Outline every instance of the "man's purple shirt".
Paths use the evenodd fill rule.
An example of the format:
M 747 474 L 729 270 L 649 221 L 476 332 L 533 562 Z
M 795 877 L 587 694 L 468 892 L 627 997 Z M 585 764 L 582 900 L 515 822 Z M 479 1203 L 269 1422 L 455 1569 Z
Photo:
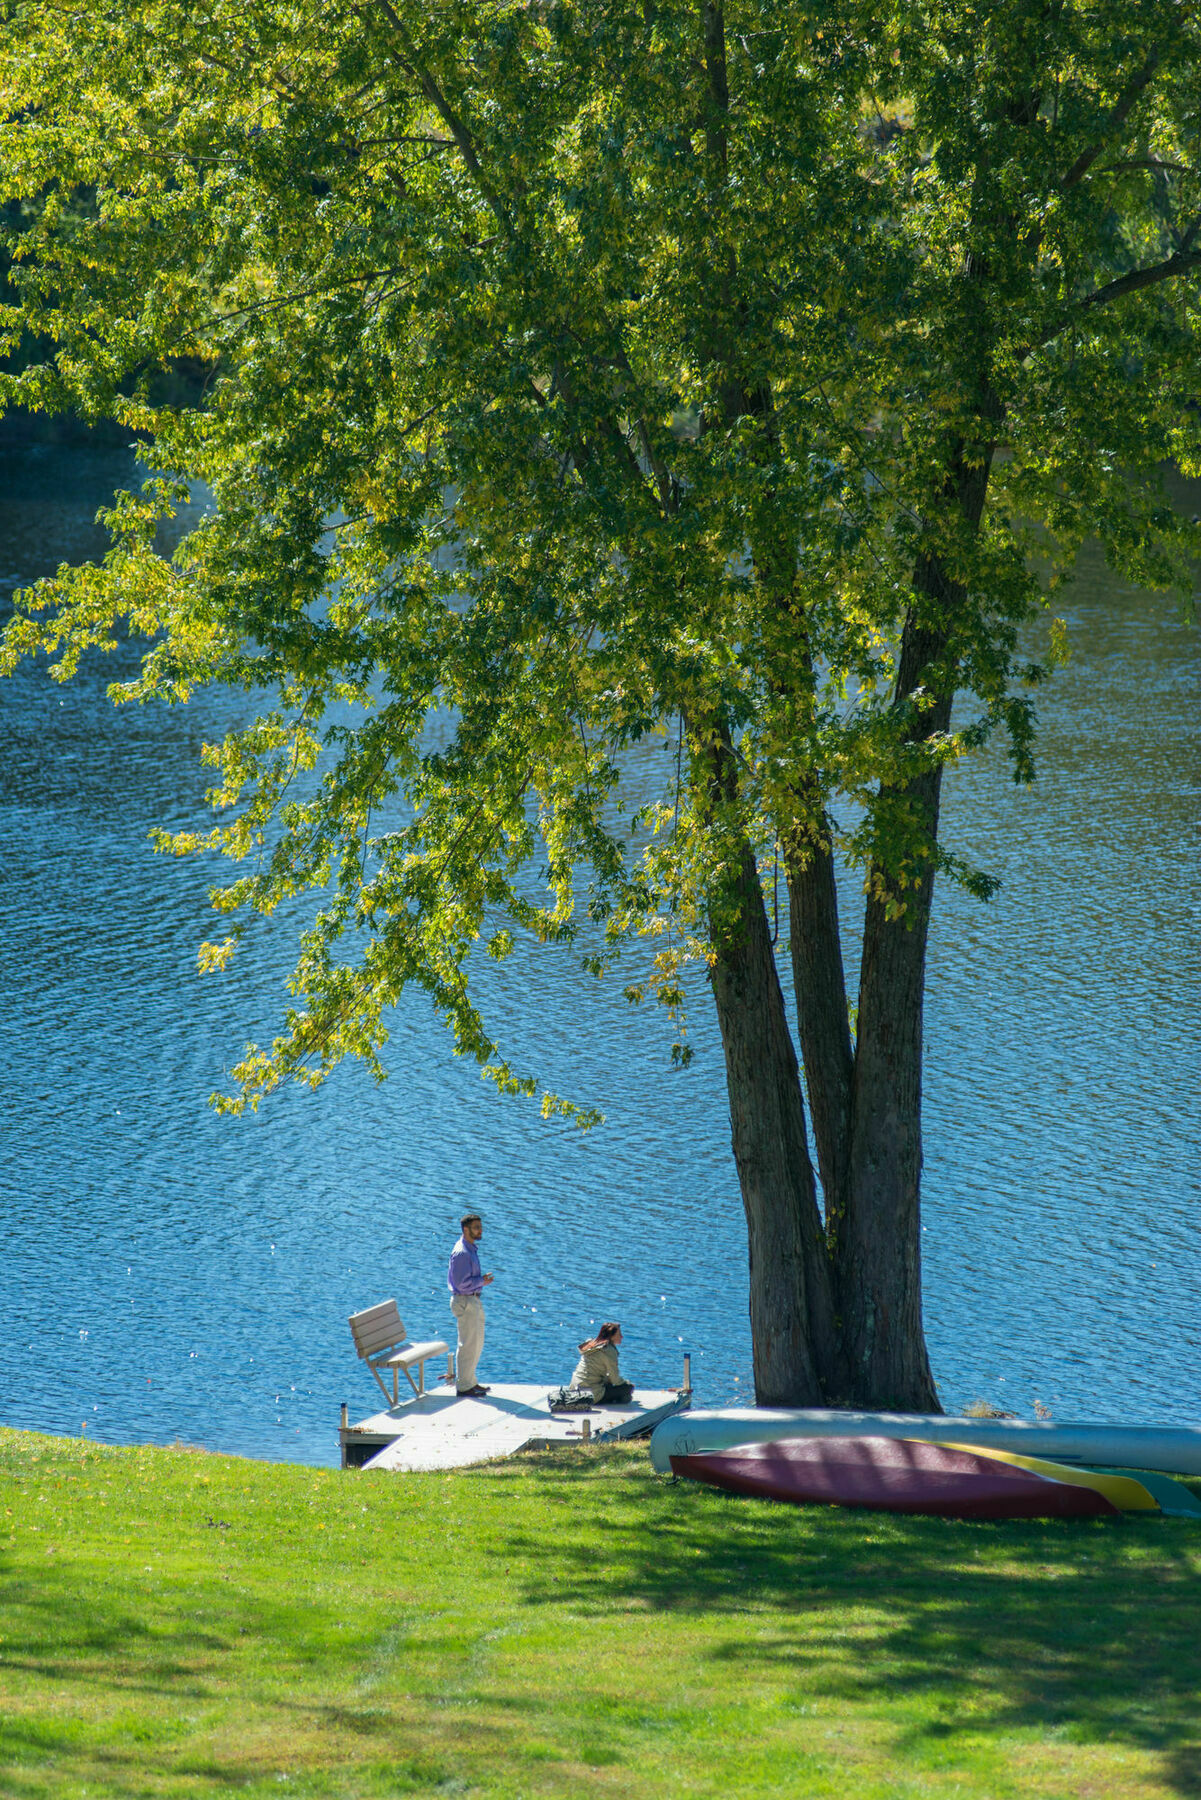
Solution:
M 462 1236 L 451 1254 L 448 1270 L 448 1286 L 453 1295 L 479 1296 L 484 1285 L 479 1257 L 474 1243 Z

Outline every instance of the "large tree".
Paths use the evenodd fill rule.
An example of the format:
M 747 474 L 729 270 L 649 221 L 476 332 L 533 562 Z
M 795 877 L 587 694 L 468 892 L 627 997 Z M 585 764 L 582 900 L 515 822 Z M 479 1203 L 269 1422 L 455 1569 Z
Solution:
M 6 383 L 10 402 L 114 417 L 154 441 L 155 482 L 114 504 L 110 558 L 35 589 L 8 629 L 6 658 L 47 649 L 59 674 L 127 628 L 149 639 L 141 671 L 116 697 L 185 700 L 197 683 L 228 682 L 256 696 L 251 723 L 208 751 L 226 821 L 163 842 L 248 860 L 216 905 L 265 912 L 302 888 L 322 895 L 295 969 L 296 1005 L 270 1051 L 248 1050 L 228 1105 L 252 1104 L 283 1080 L 319 1081 L 349 1052 L 379 1068 L 388 1009 L 416 982 L 502 1088 L 537 1089 L 494 1045 L 468 985 L 473 950 L 504 958 L 520 934 L 562 945 L 682 1016 L 688 961 L 708 971 L 724 1048 L 734 1149 L 748 1222 L 755 1385 L 761 1402 L 936 1406 L 920 1318 L 922 992 L 935 874 L 990 889 L 938 836 L 944 769 L 1001 731 L 1020 781 L 1032 776 L 1033 691 L 1059 651 L 1032 652 L 1025 631 L 1089 531 L 1140 580 L 1182 583 L 1190 530 L 1163 501 L 1158 470 L 1198 459 L 1199 23 L 1176 0 L 864 4 L 784 0 L 331 0 L 93 0 L 92 5 L 6 5 L 4 199 L 31 204 L 12 237 L 13 324 L 54 342 L 55 356 Z M 660 733 L 673 750 L 658 804 L 622 810 L 629 749 Z M 194 480 L 208 484 L 213 508 L 168 562 L 154 550 L 156 521 Z M 856 997 L 849 1005 L 835 881 L 842 864 L 863 884 L 865 911 Z M 182 355 L 214 370 L 203 405 L 156 406 L 152 381 Z M 794 1045 L 764 888 L 783 874 L 799 1042 Z M 238 927 L 202 955 L 217 966 L 235 952 Z

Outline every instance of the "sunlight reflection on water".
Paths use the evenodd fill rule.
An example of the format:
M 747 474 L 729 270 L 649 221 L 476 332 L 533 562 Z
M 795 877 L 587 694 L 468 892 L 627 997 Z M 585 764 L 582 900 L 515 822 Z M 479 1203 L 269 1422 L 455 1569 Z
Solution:
M 352 1357 L 346 1314 L 394 1292 L 415 1334 L 447 1332 L 444 1265 L 465 1201 L 485 1212 L 490 1291 L 484 1378 L 566 1380 L 584 1328 L 603 1315 L 623 1320 L 623 1367 L 648 1386 L 676 1384 L 687 1347 L 700 1400 L 718 1404 L 750 1389 L 744 1234 L 728 1139 L 720 1050 L 703 991 L 694 1010 L 695 1067 L 673 1075 L 664 1025 L 581 976 L 566 955 L 528 951 L 486 971 L 491 1017 L 502 1043 L 562 1091 L 606 1110 L 607 1125 L 588 1136 L 493 1095 L 413 995 L 396 1013 L 384 1087 L 348 1069 L 316 1096 L 286 1095 L 253 1120 L 219 1120 L 205 1103 L 249 1037 L 268 1037 L 282 1010 L 295 910 L 256 934 L 235 975 L 200 978 L 194 949 L 212 927 L 202 866 L 154 857 L 146 829 L 203 818 L 199 745 L 233 719 L 229 698 L 206 697 L 178 711 L 111 709 L 102 691 L 127 658 L 124 652 L 61 689 L 29 669 L 0 689 L 1 1061 L 5 1090 L 3 1422 L 127 1441 L 181 1439 L 253 1455 L 335 1462 L 338 1400 L 365 1414 L 375 1390 Z M 988 908 L 944 888 L 938 902 L 927 1013 L 926 1322 L 944 1405 L 985 1397 L 1028 1414 L 1036 1397 L 1059 1417 L 1196 1419 L 1201 1277 L 1196 1211 L 1198 643 L 1163 598 L 1130 593 L 1090 563 L 1064 603 L 1075 655 L 1042 704 L 1041 780 L 1018 792 L 998 759 L 958 772 L 948 787 L 946 823 L 961 850 L 1004 877 L 1002 897 Z M 130 466 L 118 452 L 5 451 L 0 588 L 103 548 L 89 520 Z M 642 778 L 659 783 L 662 746 L 641 753 Z

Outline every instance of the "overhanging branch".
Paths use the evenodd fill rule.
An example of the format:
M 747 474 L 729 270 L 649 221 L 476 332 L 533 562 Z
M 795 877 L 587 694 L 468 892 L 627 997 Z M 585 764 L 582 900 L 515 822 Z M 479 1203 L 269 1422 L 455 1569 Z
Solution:
M 1091 309 L 1102 307 L 1133 293 L 1142 291 L 1201 268 L 1201 247 L 1195 247 L 1201 231 L 1201 215 L 1197 215 L 1181 238 L 1173 254 L 1159 263 L 1134 270 L 1081 297 L 1053 324 L 1032 341 L 1020 355 L 1019 361 L 1023 361 L 1036 350 L 1051 342 L 1077 318 Z
M 1092 165 L 1103 152 L 1113 132 L 1120 128 L 1153 78 L 1162 60 L 1162 46 L 1155 45 L 1141 68 L 1131 79 L 1103 122 L 1096 141 L 1078 157 L 1076 161 L 1057 184 L 1060 190 L 1066 190 L 1079 183 Z
M 404 25 L 389 0 L 374 0 L 377 10 L 382 12 L 403 47 L 402 65 L 417 83 L 425 97 L 435 108 L 448 130 L 481 195 L 506 233 L 511 234 L 511 222 L 501 199 L 486 177 L 472 138 L 464 122 L 456 113 L 432 76 L 418 61 L 412 52 Z
M 1201 266 L 1201 249 L 1191 249 L 1201 223 L 1200 217 L 1190 228 L 1179 248 L 1172 256 L 1161 263 L 1128 273 L 1083 297 L 1077 302 L 1074 310 L 1079 312 L 1091 307 L 1102 306 L 1127 295 L 1159 284 Z

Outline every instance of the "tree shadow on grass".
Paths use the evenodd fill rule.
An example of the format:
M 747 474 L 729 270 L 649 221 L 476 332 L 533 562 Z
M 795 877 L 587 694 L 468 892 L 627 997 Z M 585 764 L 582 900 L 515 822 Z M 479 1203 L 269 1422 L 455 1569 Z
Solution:
M 422 1623 L 417 1611 L 392 1605 L 356 1629 L 346 1593 L 322 1602 L 302 1583 L 294 1602 L 217 1584 L 210 1576 L 126 1592 L 117 1584 L 97 1584 L 85 1568 L 50 1562 L 36 1581 L 11 1575 L 9 1559 L 0 1554 L 0 1583 L 5 1609 L 0 1667 L 0 1727 L 0 1792 L 5 1800 L 57 1800 L 67 1789 L 146 1800 L 164 1791 L 219 1795 L 276 1790 L 318 1796 L 387 1797 L 460 1791 L 469 1785 L 462 1775 L 461 1730 L 452 1707 L 414 1729 L 402 1696 L 390 1693 L 395 1667 L 411 1654 L 410 1626 Z M 480 1757 L 508 1755 L 520 1729 L 472 1720 L 472 1748 Z M 229 1747 L 231 1707 L 248 1734 L 245 1749 Z M 419 1668 L 403 1686 L 421 1685 Z
M 1157 1756 L 1163 1783 L 1184 1800 L 1201 1798 L 1201 1525 L 1154 1516 L 1058 1521 L 963 1522 L 821 1507 L 793 1507 L 720 1493 L 692 1482 L 671 1482 L 629 1462 L 543 1459 L 539 1479 L 565 1501 L 552 1550 L 516 1529 L 504 1553 L 524 1559 L 527 1604 L 556 1600 L 598 1615 L 635 1609 L 700 1618 L 720 1626 L 706 1654 L 715 1665 L 795 1675 L 798 1700 L 827 1700 L 886 1710 L 895 1718 L 897 1752 L 919 1755 L 939 1737 L 1034 1733 L 1073 1743 L 1127 1745 Z M 514 1464 L 488 1470 L 486 1478 L 501 1484 L 518 1478 Z
M 52 1683 L 118 1682 L 130 1694 L 201 1700 L 210 1697 L 210 1674 L 218 1672 L 222 1661 L 239 1655 L 245 1635 L 284 1643 L 312 1623 L 312 1609 L 264 1602 L 244 1595 L 212 1600 L 205 1609 L 211 1621 L 202 1624 L 193 1611 L 181 1613 L 172 1588 L 124 1596 L 94 1585 L 81 1572 L 67 1564 L 47 1570 L 37 1583 L 4 1579 L 5 1634 L 0 1651 L 0 1671 L 29 1674 Z
M 597 1449 L 525 1457 L 456 1475 L 452 1502 L 459 1517 L 488 1521 L 473 1543 L 472 1583 L 501 1577 L 494 1603 L 520 1619 L 545 1607 L 551 1628 L 580 1635 L 574 1619 L 654 1618 L 664 1656 L 709 1665 L 719 1695 L 724 1671 L 756 1677 L 800 1713 L 842 1707 L 880 1718 L 898 1759 L 953 1758 L 971 1740 L 1054 1737 L 1066 1744 L 1131 1746 L 1156 1759 L 1162 1785 L 1181 1800 L 1201 1800 L 1197 1715 L 1201 1529 L 1160 1518 L 976 1525 L 754 1502 L 654 1476 L 642 1451 Z M 319 1766 L 336 1738 L 344 1769 L 308 1768 L 312 1793 L 424 1792 L 431 1769 L 453 1783 L 506 1755 L 524 1756 L 532 1733 L 546 1728 L 546 1694 L 519 1681 L 464 1723 L 475 1647 L 496 1635 L 492 1615 L 474 1622 L 411 1597 L 370 1607 L 360 1631 L 346 1609 L 356 1602 L 302 1582 L 295 1596 L 249 1592 L 216 1569 L 136 1591 L 48 1560 L 32 1579 L 27 1559 L 9 1580 L 1 1660 L 17 1680 L 67 1694 L 61 1713 L 52 1699 L 37 1717 L 10 1717 L 0 1728 L 0 1782 L 15 1800 L 56 1800 L 68 1778 L 114 1795 L 150 1796 L 168 1766 L 182 1791 L 225 1792 L 273 1778 L 263 1736 L 241 1758 L 217 1738 L 206 1756 L 207 1709 L 243 1692 L 266 1739 L 285 1748 L 307 1732 Z M 626 1720 L 609 1704 L 594 1760 L 632 1754 L 662 1710 L 652 1696 Z M 422 1671 L 429 1653 L 451 1677 L 444 1701 Z M 425 1706 L 420 1744 L 402 1710 L 406 1699 Z M 575 1724 L 582 1739 L 596 1724 L 585 1707 Z M 404 1488 L 396 1491 L 397 1519 L 406 1517 Z M 444 1540 L 422 1538 L 422 1558 Z

